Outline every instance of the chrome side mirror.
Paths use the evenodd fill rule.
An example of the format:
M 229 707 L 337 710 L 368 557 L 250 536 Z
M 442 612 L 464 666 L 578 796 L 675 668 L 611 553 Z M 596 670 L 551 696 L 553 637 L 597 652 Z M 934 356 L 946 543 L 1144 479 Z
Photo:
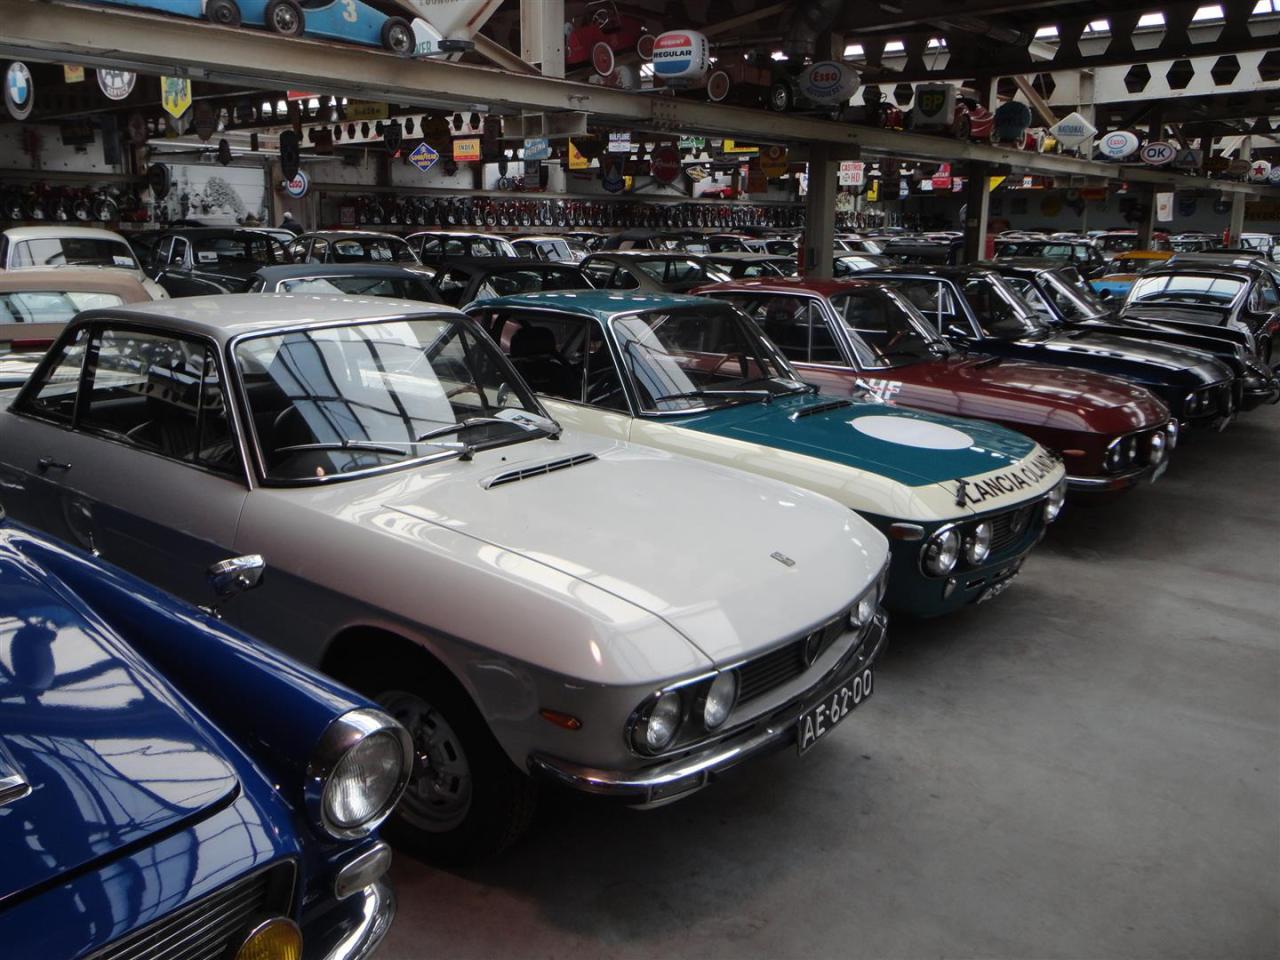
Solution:
M 204 609 L 215 616 L 220 616 L 219 609 L 232 598 L 242 593 L 255 588 L 261 584 L 266 568 L 265 560 L 260 554 L 250 554 L 219 561 L 210 566 L 205 575 L 219 602 Z

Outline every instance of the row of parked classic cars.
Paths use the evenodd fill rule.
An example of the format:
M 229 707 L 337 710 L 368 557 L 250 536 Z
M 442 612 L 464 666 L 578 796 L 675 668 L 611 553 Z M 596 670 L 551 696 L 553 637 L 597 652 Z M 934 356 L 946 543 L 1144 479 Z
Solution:
M 451 251 L 447 243 L 387 258 L 385 237 L 328 232 L 281 243 L 267 232 L 189 228 L 155 237 L 143 264 L 121 238 L 56 226 L 9 230 L 0 242 L 0 500 L 8 514 L 0 532 L 0 842 L 9 868 L 0 901 L 0 931 L 12 956 L 362 957 L 374 949 L 392 918 L 388 842 L 441 862 L 463 862 L 500 851 L 528 828 L 540 789 L 550 783 L 644 807 L 687 797 L 739 763 L 780 747 L 804 754 L 872 694 L 889 612 L 931 618 L 993 599 L 1008 588 L 1071 494 L 1113 496 L 1161 476 L 1185 433 L 1225 427 L 1242 412 L 1280 397 L 1273 360 L 1280 310 L 1274 269 L 1251 258 L 1171 259 L 1141 274 L 1120 310 L 1096 297 L 1071 266 L 1020 259 L 960 267 L 865 263 L 852 279 L 788 277 L 770 252 L 599 251 L 574 264 Z

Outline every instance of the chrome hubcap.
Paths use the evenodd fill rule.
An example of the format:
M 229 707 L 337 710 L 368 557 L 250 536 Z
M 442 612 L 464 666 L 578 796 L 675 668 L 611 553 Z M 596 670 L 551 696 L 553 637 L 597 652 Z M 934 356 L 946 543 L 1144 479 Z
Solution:
M 459 738 L 444 716 L 422 697 L 402 691 L 386 691 L 375 698 L 390 714 L 407 728 L 412 739 L 414 751 L 414 767 L 406 790 L 397 808 L 396 816 L 415 829 L 437 833 L 450 831 L 461 824 L 470 809 L 472 794 L 472 777 L 468 761 Z

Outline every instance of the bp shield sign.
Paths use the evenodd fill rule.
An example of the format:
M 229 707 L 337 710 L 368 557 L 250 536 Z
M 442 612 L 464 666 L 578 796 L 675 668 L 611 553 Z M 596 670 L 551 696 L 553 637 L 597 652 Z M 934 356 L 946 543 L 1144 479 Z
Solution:
M 1170 143 L 1163 141 L 1153 141 L 1144 145 L 1139 152 L 1139 157 L 1144 163 L 1155 166 L 1163 166 L 1171 163 L 1177 155 L 1177 149 Z
M 31 113 L 35 99 L 33 79 L 28 67 L 23 62 L 15 61 L 10 63 L 6 71 L 4 97 L 8 112 L 15 120 L 25 120 Z
M 950 126 L 955 108 L 955 88 L 950 84 L 919 84 L 916 89 L 914 107 L 911 113 L 911 125 L 913 129 L 944 129 Z

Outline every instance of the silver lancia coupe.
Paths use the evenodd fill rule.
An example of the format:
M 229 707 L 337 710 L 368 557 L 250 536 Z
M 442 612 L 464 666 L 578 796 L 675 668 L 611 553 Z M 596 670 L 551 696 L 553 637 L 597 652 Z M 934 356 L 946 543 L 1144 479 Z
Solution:
M 853 512 L 802 488 L 606 438 L 563 433 L 492 341 L 468 317 L 450 308 L 380 299 L 263 294 L 190 298 L 84 312 L 74 319 L 0 417 L 0 488 L 14 517 L 88 549 L 182 597 L 204 599 L 206 567 L 230 554 L 263 554 L 270 568 L 261 588 L 226 606 L 227 619 L 368 694 L 409 728 L 415 743 L 416 770 L 389 830 L 395 839 L 438 861 L 462 861 L 499 850 L 529 823 L 540 778 L 645 806 L 680 798 L 746 758 L 781 746 L 804 754 L 873 690 L 872 666 L 884 642 L 885 539 Z

